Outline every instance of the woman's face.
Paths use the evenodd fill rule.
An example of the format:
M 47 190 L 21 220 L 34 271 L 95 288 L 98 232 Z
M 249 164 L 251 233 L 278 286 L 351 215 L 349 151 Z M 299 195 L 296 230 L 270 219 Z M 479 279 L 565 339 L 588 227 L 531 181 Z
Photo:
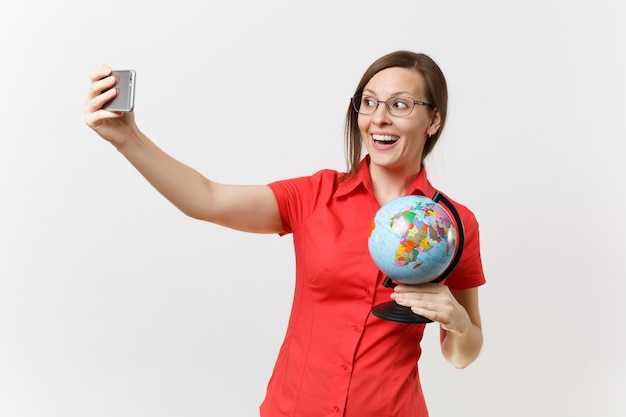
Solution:
M 381 101 L 373 114 L 365 115 L 358 113 L 358 126 L 372 164 L 387 169 L 414 173 L 416 168 L 420 170 L 423 147 L 428 136 L 437 132 L 440 122 L 439 112 L 430 107 L 416 104 L 409 116 L 400 117 L 391 115 L 383 101 L 388 101 L 392 98 L 402 97 L 420 101 L 426 101 L 423 91 L 423 78 L 419 72 L 409 69 L 397 67 L 393 67 L 382 70 L 373 76 L 365 86 L 362 96 L 368 96 Z

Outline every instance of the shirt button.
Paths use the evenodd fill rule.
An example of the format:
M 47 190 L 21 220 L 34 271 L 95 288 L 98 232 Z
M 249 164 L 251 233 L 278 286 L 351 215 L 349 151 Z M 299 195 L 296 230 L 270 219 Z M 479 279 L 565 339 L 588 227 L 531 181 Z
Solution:
M 369 294 L 371 293 L 369 288 L 366 288 L 365 290 L 365 294 L 367 295 L 371 295 Z
M 353 328 L 353 329 L 355 332 L 359 331 L 359 327 L 358 325 L 354 325 Z
M 347 364 L 343 364 L 342 367 L 342 368 L 344 371 L 348 369 L 348 365 Z
M 335 405 L 334 410 L 337 414 L 338 413 L 341 411 L 340 407 L 336 406 Z

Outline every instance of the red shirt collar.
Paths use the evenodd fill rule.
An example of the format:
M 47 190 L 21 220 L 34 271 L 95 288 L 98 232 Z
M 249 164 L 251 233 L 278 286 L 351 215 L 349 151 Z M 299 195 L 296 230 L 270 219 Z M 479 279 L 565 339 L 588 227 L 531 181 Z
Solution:
M 373 188 L 369 171 L 369 155 L 366 155 L 360 162 L 354 177 L 347 181 L 339 183 L 335 196 L 338 198 L 348 195 L 356 190 L 360 185 L 371 194 L 373 195 Z M 425 166 L 422 163 L 422 168 L 413 182 L 407 190 L 407 195 L 423 195 L 429 197 L 433 197 L 437 190 L 432 186 L 428 179 Z

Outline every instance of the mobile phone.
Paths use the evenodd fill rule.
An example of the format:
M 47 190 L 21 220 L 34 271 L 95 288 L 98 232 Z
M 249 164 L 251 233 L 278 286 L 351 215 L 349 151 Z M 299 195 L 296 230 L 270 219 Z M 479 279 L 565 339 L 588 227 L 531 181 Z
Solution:
M 112 88 L 117 89 L 117 94 L 115 98 L 105 104 L 103 108 L 107 110 L 119 112 L 128 112 L 132 111 L 134 107 L 134 103 L 136 79 L 136 75 L 134 70 L 115 70 L 111 72 L 116 78 L 116 83 Z

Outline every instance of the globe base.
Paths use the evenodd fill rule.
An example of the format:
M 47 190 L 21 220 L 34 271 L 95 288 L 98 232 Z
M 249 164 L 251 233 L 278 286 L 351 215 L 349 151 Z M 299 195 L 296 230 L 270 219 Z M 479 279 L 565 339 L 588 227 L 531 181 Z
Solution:
M 395 301 L 392 301 L 374 306 L 372 310 L 373 315 L 377 317 L 385 320 L 410 324 L 422 324 L 431 323 L 432 320 L 416 314 L 408 307 L 398 305 Z

